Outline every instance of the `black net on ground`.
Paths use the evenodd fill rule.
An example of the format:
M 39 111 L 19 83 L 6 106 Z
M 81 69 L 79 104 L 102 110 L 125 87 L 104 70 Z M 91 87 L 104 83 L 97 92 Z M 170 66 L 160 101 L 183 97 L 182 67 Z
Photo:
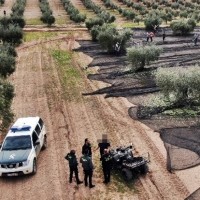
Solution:
M 200 164 L 200 127 L 180 127 L 176 128 L 172 128 L 162 129 L 160 131 L 160 136 L 164 143 L 167 151 L 167 168 L 169 171 L 174 170 L 178 170 L 190 168 Z
M 200 188 L 197 189 L 197 190 L 188 196 L 185 200 L 199 200 L 200 198 Z

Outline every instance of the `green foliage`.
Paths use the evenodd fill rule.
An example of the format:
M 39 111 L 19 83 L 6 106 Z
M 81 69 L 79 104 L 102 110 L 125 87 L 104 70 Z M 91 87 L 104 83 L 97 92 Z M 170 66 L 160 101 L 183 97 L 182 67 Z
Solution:
M 103 49 L 107 50 L 108 53 L 122 53 L 126 51 L 126 44 L 128 40 L 129 40 L 131 35 L 131 31 L 129 29 L 125 29 L 121 31 L 117 31 L 117 30 L 115 27 L 108 24 L 104 24 L 100 29 L 97 37 L 99 41 L 99 42 Z
M 196 25 L 195 21 L 193 19 L 189 19 L 187 20 L 181 20 L 175 21 L 170 24 L 170 26 L 172 30 L 175 35 L 186 35 L 194 30 L 194 29 Z
M 102 19 L 104 22 L 105 23 L 111 23 L 115 21 L 115 16 L 111 15 L 110 12 L 108 12 L 100 6 L 96 5 L 93 1 L 89 0 L 82 0 L 82 1 L 86 8 L 91 9 L 96 13 L 98 17 Z
M 152 28 L 156 26 L 158 27 L 162 22 L 162 20 L 160 16 L 153 14 L 149 15 L 148 15 L 144 21 L 145 26 L 146 30 L 151 31 L 154 29 Z
M 151 60 L 152 61 L 158 60 L 159 57 L 162 50 L 162 49 L 156 46 L 152 45 L 153 46 L 148 46 L 134 47 L 128 48 L 127 59 L 128 61 L 131 65 L 132 70 L 136 72 L 137 71 L 142 71 L 146 65 L 150 64 Z
M 55 16 L 54 18 L 53 13 L 51 9 L 50 10 L 49 2 L 46 0 L 40 0 L 40 7 L 42 14 L 41 18 L 40 18 L 42 22 L 48 24 L 48 26 L 51 26 L 55 21 Z
M 178 106 L 189 105 L 196 102 L 200 103 L 200 75 L 199 66 L 191 66 L 187 68 L 183 68 L 177 67 L 176 69 L 166 68 L 159 68 L 156 73 L 155 78 L 156 76 L 156 82 L 164 96 L 166 98 L 170 101 L 176 102 Z
M 93 42 L 94 41 L 97 41 L 98 39 L 97 38 L 101 29 L 101 26 L 97 25 L 93 26 L 90 32 L 92 37 Z
M 0 76 L 5 77 L 6 77 L 11 74 L 15 71 L 15 58 L 12 56 L 7 54 L 9 53 L 5 52 L 0 52 L 0 61 L 1 59 L 0 66 Z
M 43 13 L 42 17 L 40 18 L 42 22 L 48 24 L 48 26 L 51 26 L 55 21 L 55 17 L 49 13 L 48 12 L 44 12 L 46 13 Z
M 3 5 L 5 2 L 5 0 L 0 0 L 0 5 Z
M 93 26 L 97 25 L 102 26 L 104 22 L 103 19 L 99 18 L 91 18 L 87 20 L 86 20 L 85 24 L 86 22 L 86 27 L 90 30 Z
M 84 14 L 79 13 L 79 10 L 75 8 L 73 4 L 72 4 L 70 0 L 61 0 L 61 2 L 62 2 L 65 9 L 70 16 L 70 19 L 76 22 L 77 23 L 84 22 L 86 18 L 86 15 Z
M 0 24 L 0 38 L 4 43 L 7 42 L 14 44 L 20 44 L 21 42 L 22 37 L 23 39 L 23 32 L 22 28 L 17 25 L 9 24 L 7 25 L 9 26 L 4 26 Z
M 14 47 L 8 43 L 3 43 L 5 44 L 1 44 L 0 47 L 0 52 L 3 52 L 8 54 L 8 56 L 11 56 L 16 57 L 17 55 L 17 53 Z
M 14 4 L 14 6 L 13 4 L 11 11 L 12 9 L 11 18 L 14 14 L 14 16 L 22 17 L 25 9 L 26 4 L 26 0 L 16 0 Z
M 13 115 L 14 116 L 11 110 L 11 106 L 12 100 L 14 96 L 14 89 L 12 85 L 6 81 L 0 79 L 0 122 L 1 120 L 0 129 L 1 131 L 5 130 L 9 126 L 13 119 Z

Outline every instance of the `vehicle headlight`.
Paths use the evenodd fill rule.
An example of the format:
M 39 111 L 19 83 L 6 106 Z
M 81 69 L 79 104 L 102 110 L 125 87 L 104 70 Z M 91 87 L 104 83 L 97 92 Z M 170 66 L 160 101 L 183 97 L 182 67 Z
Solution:
M 21 163 L 23 163 L 23 166 L 27 166 L 28 165 L 30 160 L 27 160 Z

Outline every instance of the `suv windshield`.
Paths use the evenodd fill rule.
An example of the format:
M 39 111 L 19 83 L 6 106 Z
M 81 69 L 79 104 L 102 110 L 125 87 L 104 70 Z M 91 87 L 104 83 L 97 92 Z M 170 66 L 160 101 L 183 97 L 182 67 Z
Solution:
M 31 149 L 32 147 L 31 142 L 31 138 L 28 134 L 27 136 L 18 136 L 8 137 L 6 138 L 2 148 L 2 150 L 14 150 L 27 149 Z

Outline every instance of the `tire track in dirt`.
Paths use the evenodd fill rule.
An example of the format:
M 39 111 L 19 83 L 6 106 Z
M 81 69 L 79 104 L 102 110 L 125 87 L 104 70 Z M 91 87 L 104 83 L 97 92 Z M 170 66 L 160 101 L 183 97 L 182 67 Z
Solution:
M 64 8 L 63 4 L 62 4 L 61 0 L 55 0 L 51 1 L 48 1 L 51 9 L 52 9 L 53 13 L 53 15 L 55 18 L 56 19 L 55 24 L 63 24 L 61 25 L 66 24 L 64 25 L 69 24 L 73 24 L 75 23 L 71 20 L 70 19 L 69 15 L 67 13 Z
M 34 19 L 39 18 L 43 15 L 42 14 L 40 10 L 39 4 L 39 0 L 27 0 L 26 3 L 24 14 L 24 18 L 27 19 Z

